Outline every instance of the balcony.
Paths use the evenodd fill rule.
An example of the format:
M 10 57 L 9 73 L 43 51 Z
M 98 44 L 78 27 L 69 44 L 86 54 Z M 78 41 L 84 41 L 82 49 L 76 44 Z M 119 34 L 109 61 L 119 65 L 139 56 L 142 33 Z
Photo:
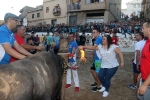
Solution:
M 106 9 L 106 5 L 104 1 L 102 2 L 94 2 L 90 3 L 92 2 L 87 2 L 86 0 L 82 0 L 81 3 L 81 9 L 84 10 L 97 10 L 102 9 L 100 10 L 105 9 Z
M 73 11 L 80 10 L 81 6 L 80 4 L 71 4 L 73 5 L 68 5 L 68 11 Z
M 85 0 L 81 0 L 81 2 L 70 4 L 72 5 L 68 5 L 68 12 L 81 11 L 87 11 L 91 10 L 89 11 L 94 10 L 102 10 L 106 9 L 106 3 L 102 0 L 104 2 L 96 2 L 92 3 L 94 2 L 90 3 L 92 2 L 88 2 Z

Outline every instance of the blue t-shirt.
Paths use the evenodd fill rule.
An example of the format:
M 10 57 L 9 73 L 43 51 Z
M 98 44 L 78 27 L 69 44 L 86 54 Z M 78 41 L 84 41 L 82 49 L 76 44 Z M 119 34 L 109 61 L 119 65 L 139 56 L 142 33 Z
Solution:
M 76 48 L 77 50 L 78 46 L 76 41 L 71 41 L 73 42 L 69 42 L 69 44 L 68 49 L 70 54 L 72 54 L 73 48 Z M 76 62 L 76 54 L 73 55 L 75 56 L 71 59 L 69 59 L 69 62 Z
M 47 37 L 46 41 L 47 39 L 47 45 L 51 45 L 53 41 L 53 37 L 51 36 L 47 36 L 46 39 Z
M 54 35 L 53 40 L 56 44 L 57 45 L 53 48 L 55 49 L 59 49 L 60 43 L 60 37 L 59 36 L 55 36 Z
M 10 60 L 11 56 L 5 52 L 4 48 L 3 48 L 2 44 L 10 44 L 11 47 L 14 46 L 14 42 L 16 41 L 12 32 L 8 29 L 6 25 L 4 25 L 0 27 L 0 64 L 6 64 L 10 62 Z
M 98 36 L 95 41 L 95 42 L 93 43 L 97 45 L 102 44 L 102 37 L 100 36 Z M 99 58 L 96 53 L 96 50 L 94 50 L 94 60 L 99 60 Z

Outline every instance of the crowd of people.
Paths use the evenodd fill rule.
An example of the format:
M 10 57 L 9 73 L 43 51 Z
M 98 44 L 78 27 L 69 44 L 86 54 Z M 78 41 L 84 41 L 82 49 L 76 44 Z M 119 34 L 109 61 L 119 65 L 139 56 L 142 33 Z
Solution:
M 45 25 L 29 26 L 25 26 L 26 30 L 26 32 L 33 32 L 31 31 L 38 32 L 45 32 L 50 31 L 48 32 L 53 32 L 57 31 L 59 33 L 68 33 L 72 32 L 76 33 L 77 32 L 81 32 L 85 31 L 87 33 L 91 33 L 93 28 L 96 28 L 100 30 L 100 32 L 111 33 L 112 33 L 113 30 L 117 30 L 118 33 L 129 33 L 127 34 L 135 33 L 141 30 L 142 28 L 143 23 L 147 20 L 149 20 L 147 19 L 145 20 L 135 20 L 127 21 L 129 20 L 123 21 L 113 21 L 105 23 L 96 22 L 92 22 L 83 24 L 70 25 L 62 23 L 54 25 L 47 24 Z
M 60 33 L 67 33 L 65 32 L 69 33 L 72 32 L 76 33 L 77 32 L 81 32 L 85 31 L 87 33 L 91 33 L 93 28 L 98 28 L 100 31 L 101 32 L 111 33 L 113 31 L 111 30 L 117 29 L 119 28 L 118 32 L 121 33 L 126 33 L 130 34 L 131 33 L 135 33 L 140 30 L 142 25 L 144 21 L 124 21 L 126 22 L 119 21 L 121 22 L 117 21 L 114 21 L 106 23 L 101 23 L 97 22 L 99 23 L 93 22 L 95 23 L 90 22 L 92 23 L 87 23 L 83 25 L 80 24 L 76 25 L 59 24 L 54 25 L 56 26 L 52 25 L 48 25 L 36 26 L 26 26 L 26 32 L 33 32 L 31 31 L 38 32 L 47 32 L 47 31 L 51 32 L 58 31 Z
M 58 25 L 52 28 L 52 26 L 46 27 L 47 34 L 46 36 L 42 35 L 42 37 L 34 36 L 36 31 L 36 30 L 31 29 L 30 31 L 35 31 L 30 34 L 25 34 L 27 27 L 21 25 L 17 25 L 18 16 L 11 13 L 6 13 L 4 17 L 5 24 L 0 27 L 0 51 L 1 55 L 0 56 L 1 60 L 0 61 L 0 65 L 8 64 L 8 63 L 23 59 L 34 54 L 38 51 L 42 50 L 43 47 L 46 47 L 46 51 L 52 50 L 56 55 L 59 51 L 60 41 L 60 37 L 61 33 L 68 33 L 69 41 L 68 49 L 69 51 L 68 62 L 69 68 L 67 69 L 66 80 L 66 89 L 71 87 L 71 72 L 73 73 L 73 77 L 75 84 L 75 92 L 79 92 L 80 88 L 79 87 L 79 79 L 77 69 L 77 51 L 82 50 L 88 49 L 93 50 L 94 59 L 91 68 L 91 72 L 95 80 L 94 84 L 90 84 L 93 88 L 90 90 L 93 92 L 103 92 L 103 97 L 107 97 L 109 95 L 109 91 L 111 84 L 111 80 L 117 70 L 119 66 L 124 67 L 124 62 L 123 55 L 118 46 L 117 43 L 118 40 L 115 33 L 135 33 L 137 41 L 138 41 L 135 45 L 135 56 L 133 64 L 134 76 L 134 84 L 130 84 L 127 86 L 133 89 L 138 89 L 138 98 L 141 100 L 150 100 L 150 59 L 149 61 L 150 55 L 150 21 L 141 21 L 119 22 L 114 22 L 103 24 L 105 23 L 92 23 L 84 25 L 80 25 L 80 27 L 76 26 Z M 92 39 L 93 45 L 88 45 L 91 37 L 90 35 L 85 36 L 85 32 L 92 32 Z M 103 37 L 99 34 L 103 32 L 113 34 L 113 37 L 105 34 Z M 119 54 L 120 60 L 120 65 L 117 60 L 116 53 Z M 138 81 L 135 79 L 140 79 L 140 84 L 139 89 L 137 86 Z M 54 34 L 52 36 L 48 35 L 51 30 Z M 77 31 L 82 31 L 82 35 L 80 36 Z M 10 30 L 16 29 L 14 33 Z M 42 46 L 38 45 L 42 42 Z

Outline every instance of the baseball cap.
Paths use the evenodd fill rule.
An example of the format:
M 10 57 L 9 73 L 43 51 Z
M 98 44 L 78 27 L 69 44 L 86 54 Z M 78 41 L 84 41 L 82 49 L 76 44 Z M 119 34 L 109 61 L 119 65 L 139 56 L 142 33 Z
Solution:
M 6 13 L 4 17 L 4 20 L 7 20 L 11 18 L 18 19 L 20 18 L 16 15 L 12 13 Z

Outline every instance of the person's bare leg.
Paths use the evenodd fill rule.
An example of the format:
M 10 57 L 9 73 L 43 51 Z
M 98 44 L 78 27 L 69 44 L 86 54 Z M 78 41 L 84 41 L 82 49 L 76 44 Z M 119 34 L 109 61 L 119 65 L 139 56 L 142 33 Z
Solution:
M 95 72 L 96 71 L 91 69 L 90 71 L 92 74 L 95 80 L 96 84 L 98 83 L 97 80 L 97 73 Z
M 137 82 L 138 74 L 134 73 L 134 86 L 137 86 Z
M 97 85 L 97 88 L 100 88 L 101 83 L 98 77 L 98 73 L 94 72 L 96 71 L 91 69 L 90 71 L 92 74 L 94 78 Z
M 94 72 L 96 73 L 96 75 L 97 87 L 98 88 L 100 88 L 101 83 L 98 77 L 98 73 Z

